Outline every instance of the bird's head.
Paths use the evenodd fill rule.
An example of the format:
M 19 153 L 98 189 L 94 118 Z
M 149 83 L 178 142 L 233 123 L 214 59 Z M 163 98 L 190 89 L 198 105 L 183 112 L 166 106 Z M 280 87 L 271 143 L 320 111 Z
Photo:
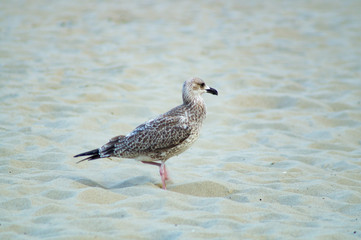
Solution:
M 194 77 L 184 82 L 183 87 L 183 102 L 186 103 L 190 102 L 198 98 L 204 93 L 210 93 L 214 95 L 218 95 L 218 94 L 217 90 L 206 85 L 204 81 L 198 77 Z

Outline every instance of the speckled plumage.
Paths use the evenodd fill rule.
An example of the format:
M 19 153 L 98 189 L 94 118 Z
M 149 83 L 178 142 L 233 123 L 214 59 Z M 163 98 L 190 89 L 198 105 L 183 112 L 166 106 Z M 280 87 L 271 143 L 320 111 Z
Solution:
M 183 104 L 178 106 L 163 114 L 136 127 L 132 132 L 125 136 L 121 135 L 113 138 L 107 143 L 98 149 L 76 155 L 75 157 L 84 156 L 90 156 L 80 161 L 109 157 L 132 158 L 147 163 L 157 161 L 163 162 L 159 166 L 165 170 L 164 163 L 168 159 L 185 151 L 196 141 L 199 136 L 199 132 L 206 115 L 206 107 L 201 94 L 206 92 L 218 95 L 216 90 L 207 86 L 201 78 L 193 78 L 183 83 Z M 162 176 L 163 188 L 165 188 L 165 183 Z M 153 164 L 158 166 L 158 163 Z

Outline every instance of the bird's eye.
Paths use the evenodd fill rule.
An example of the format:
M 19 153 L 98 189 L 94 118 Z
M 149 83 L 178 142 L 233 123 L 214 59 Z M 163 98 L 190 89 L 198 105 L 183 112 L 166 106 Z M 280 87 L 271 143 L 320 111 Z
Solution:
M 202 88 L 205 87 L 205 83 L 201 83 L 200 85 Z

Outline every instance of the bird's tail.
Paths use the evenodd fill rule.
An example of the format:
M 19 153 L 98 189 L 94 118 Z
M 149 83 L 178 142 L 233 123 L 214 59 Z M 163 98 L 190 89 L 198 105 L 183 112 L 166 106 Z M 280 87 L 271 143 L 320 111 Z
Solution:
M 90 156 L 77 162 L 77 163 L 81 163 L 80 162 L 88 160 L 88 161 L 93 160 L 100 158 L 101 158 L 100 154 L 99 153 L 99 149 L 96 149 L 82 153 L 79 154 L 74 156 L 75 157 L 88 156 Z
M 114 152 L 116 149 L 116 144 L 117 144 L 125 138 L 125 136 L 124 135 L 120 135 L 110 139 L 109 142 L 102 146 L 101 148 L 97 149 L 96 149 L 75 155 L 74 157 L 88 156 L 90 156 L 77 162 L 78 163 L 88 160 L 89 161 L 101 158 L 111 157 L 114 156 Z

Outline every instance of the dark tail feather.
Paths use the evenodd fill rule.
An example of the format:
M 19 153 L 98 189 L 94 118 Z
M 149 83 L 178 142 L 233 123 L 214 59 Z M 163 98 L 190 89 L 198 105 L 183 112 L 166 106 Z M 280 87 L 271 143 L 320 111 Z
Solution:
M 77 163 L 81 163 L 80 162 L 88 160 L 88 161 L 93 160 L 100 158 L 101 158 L 99 154 L 99 149 L 95 149 L 93 150 L 79 154 L 74 156 L 75 157 L 86 156 L 90 156 L 77 162 Z
M 124 135 L 120 135 L 110 139 L 109 142 L 101 147 L 102 151 L 102 157 L 100 156 L 99 149 L 96 149 L 76 155 L 73 157 L 88 156 L 90 156 L 77 162 L 78 163 L 88 160 L 89 161 L 101 158 L 109 157 L 114 156 L 115 145 L 125 137 Z
M 74 156 L 75 157 L 85 156 L 97 154 L 99 153 L 99 149 L 96 149 L 82 153 L 79 154 Z

